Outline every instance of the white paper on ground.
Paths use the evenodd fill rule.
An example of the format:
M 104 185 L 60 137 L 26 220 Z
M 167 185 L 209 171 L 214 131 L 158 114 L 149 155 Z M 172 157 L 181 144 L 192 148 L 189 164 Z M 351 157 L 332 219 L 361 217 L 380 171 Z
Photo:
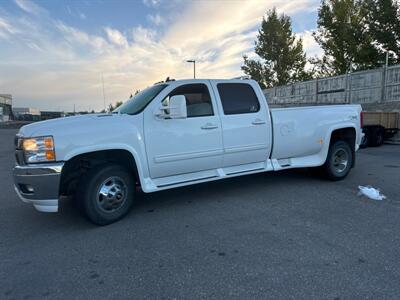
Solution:
M 371 186 L 358 186 L 359 190 L 359 191 L 358 195 L 361 196 L 363 195 L 371 199 L 376 200 L 381 200 L 386 199 L 386 196 L 381 193 L 379 189 L 376 189 Z

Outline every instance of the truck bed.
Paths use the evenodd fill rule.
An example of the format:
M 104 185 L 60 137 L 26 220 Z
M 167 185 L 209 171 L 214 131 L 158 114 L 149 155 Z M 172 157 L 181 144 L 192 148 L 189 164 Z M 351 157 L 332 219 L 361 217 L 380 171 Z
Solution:
M 276 108 L 270 110 L 273 127 L 273 145 L 271 154 L 271 158 L 279 160 L 286 159 L 293 159 L 284 163 L 298 166 L 302 166 L 302 160 L 306 163 L 314 165 L 322 165 L 324 154 L 327 150 L 330 137 L 326 135 L 340 126 L 352 127 L 355 128 L 357 138 L 356 145 L 361 142 L 360 122 L 359 117 L 361 110 L 361 105 L 330 105 L 328 106 L 315 106 L 284 108 Z

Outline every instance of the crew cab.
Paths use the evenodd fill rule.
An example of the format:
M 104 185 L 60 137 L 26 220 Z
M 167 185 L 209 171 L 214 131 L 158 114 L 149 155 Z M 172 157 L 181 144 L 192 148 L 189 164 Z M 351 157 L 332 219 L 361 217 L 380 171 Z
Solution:
M 57 212 L 60 196 L 74 197 L 82 207 L 85 214 L 92 222 L 102 225 L 111 223 L 126 215 L 135 199 L 135 193 L 138 187 L 147 193 L 215 180 L 256 173 L 294 168 L 319 167 L 330 180 L 339 180 L 346 177 L 355 163 L 355 154 L 362 140 L 362 114 L 360 105 L 321 106 L 278 109 L 270 109 L 258 84 L 252 80 L 185 80 L 161 82 L 142 91 L 111 113 L 86 115 L 62 118 L 30 124 L 21 128 L 15 139 L 16 151 L 16 164 L 14 170 L 15 191 L 22 200 L 33 204 L 37 210 L 45 212 Z

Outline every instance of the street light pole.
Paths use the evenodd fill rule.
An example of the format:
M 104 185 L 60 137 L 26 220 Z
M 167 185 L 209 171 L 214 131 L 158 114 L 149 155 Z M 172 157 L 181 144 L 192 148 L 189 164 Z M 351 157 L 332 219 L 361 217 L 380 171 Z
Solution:
M 187 60 L 188 63 L 193 63 L 193 72 L 194 80 L 196 77 L 196 66 L 195 68 L 196 64 L 196 61 L 194 60 Z

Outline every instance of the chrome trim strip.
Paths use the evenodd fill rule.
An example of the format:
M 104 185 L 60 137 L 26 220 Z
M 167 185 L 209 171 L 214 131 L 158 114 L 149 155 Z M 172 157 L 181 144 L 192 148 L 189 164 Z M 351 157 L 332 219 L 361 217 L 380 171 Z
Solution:
M 215 149 L 217 150 L 212 150 L 197 152 L 192 152 L 182 153 L 169 155 L 155 156 L 153 160 L 157 163 L 167 162 L 174 161 L 199 158 L 210 156 L 221 155 L 223 154 L 223 150 Z
M 64 162 L 58 162 L 60 163 L 45 164 L 41 163 L 42 164 L 17 165 L 15 165 L 14 170 L 14 175 L 17 176 L 38 176 L 55 175 L 59 175 L 61 172 L 64 165 Z
M 266 149 L 270 146 L 267 144 L 253 144 L 255 145 L 237 146 L 233 147 L 225 148 L 225 153 L 231 153 L 248 151 L 255 150 L 259 150 Z

